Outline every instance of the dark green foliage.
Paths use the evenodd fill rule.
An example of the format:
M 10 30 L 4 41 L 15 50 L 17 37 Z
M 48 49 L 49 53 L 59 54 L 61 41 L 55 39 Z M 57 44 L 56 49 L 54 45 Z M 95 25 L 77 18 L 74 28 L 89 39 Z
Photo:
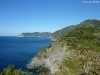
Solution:
M 34 73 L 25 72 L 27 71 L 22 71 L 21 67 L 20 69 L 15 69 L 17 68 L 13 65 L 9 65 L 6 69 L 5 67 L 2 73 L 0 73 L 0 75 L 32 75 Z
M 51 35 L 54 39 L 56 39 L 56 40 L 63 37 L 63 36 L 66 36 L 68 32 L 70 35 L 69 36 L 72 36 L 72 33 L 77 36 L 79 35 L 81 36 L 84 32 L 82 31 L 82 29 L 79 32 L 77 32 L 78 33 L 78 35 L 73 33 L 74 31 L 77 31 L 78 27 L 80 28 L 80 27 L 91 27 L 89 29 L 92 33 L 94 33 L 94 29 L 96 31 L 96 29 L 99 29 L 100 32 L 100 21 L 99 20 L 95 20 L 95 19 L 89 19 L 84 21 L 85 21 L 77 25 L 72 25 L 64 28 L 53 33 Z M 90 39 L 92 38 L 92 35 Z M 76 28 L 76 30 L 74 30 Z M 93 29 L 93 28 L 95 28 Z M 83 28 L 84 29 L 84 28 Z M 74 30 L 74 31 L 73 30 Z M 71 31 L 71 32 L 70 32 Z M 73 32 L 72 31 L 73 31 Z M 70 32 L 70 33 L 69 33 Z M 71 34 L 70 33 L 71 33 Z M 88 33 L 87 33 L 88 34 Z M 91 34 L 90 34 L 91 35 Z M 85 36 L 84 36 L 85 37 Z
M 58 30 L 51 34 L 52 37 L 57 40 L 59 38 L 65 35 L 75 27 L 75 25 L 71 25 L 71 26 L 66 27 L 60 30 Z
M 79 24 L 78 26 L 83 26 L 92 27 L 96 27 L 100 29 L 100 21 L 95 19 L 90 19 L 86 20 Z
M 50 70 L 47 68 L 43 66 L 40 66 L 37 71 L 37 73 L 39 73 L 41 75 L 46 75 L 50 74 Z
M 97 35 L 94 34 L 98 34 L 100 31 L 100 29 L 96 27 L 92 27 L 80 26 L 82 27 L 78 27 L 70 31 L 67 35 L 62 37 L 57 41 L 62 42 L 64 41 L 67 45 L 68 46 L 70 46 L 74 48 L 75 49 L 77 49 L 77 47 L 82 45 L 83 46 L 88 46 L 89 48 L 89 49 L 97 51 L 100 51 L 99 48 L 100 50 L 100 37 Z
M 67 37 L 74 37 L 80 39 L 86 39 L 91 40 L 96 38 L 96 37 L 93 33 L 97 32 L 98 31 L 100 30 L 94 27 L 86 27 L 82 26 L 84 27 L 78 27 L 73 30 L 72 31 L 68 33 Z
M 48 48 L 52 47 L 52 43 L 47 46 Z

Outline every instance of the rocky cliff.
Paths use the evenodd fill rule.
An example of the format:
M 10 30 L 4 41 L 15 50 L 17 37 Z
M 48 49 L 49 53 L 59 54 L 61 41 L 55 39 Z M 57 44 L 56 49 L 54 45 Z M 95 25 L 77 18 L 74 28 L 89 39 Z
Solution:
M 65 35 L 64 35 L 59 38 L 54 42 L 53 42 L 48 46 L 42 49 L 30 62 L 27 66 L 27 68 L 31 69 L 36 68 L 42 66 L 44 66 L 49 69 L 52 75 L 100 75 L 100 21 L 98 20 L 87 20 L 77 25 L 72 29 Z
M 47 67 L 50 71 L 51 73 L 55 73 L 58 69 L 59 68 L 58 65 L 59 64 L 61 63 L 67 49 L 67 46 L 63 43 L 54 42 L 52 43 L 48 46 L 43 49 L 33 58 L 32 58 L 31 62 L 27 65 L 27 68 L 31 69 L 36 68 L 42 66 L 43 66 Z

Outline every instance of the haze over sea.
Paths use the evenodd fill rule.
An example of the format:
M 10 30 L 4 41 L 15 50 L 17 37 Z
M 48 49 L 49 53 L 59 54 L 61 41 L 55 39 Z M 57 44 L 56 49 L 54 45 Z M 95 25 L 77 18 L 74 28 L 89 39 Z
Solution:
M 32 58 L 44 47 L 51 43 L 51 40 L 48 38 L 31 37 L 22 37 L 8 36 L 0 36 L 0 72 L 6 67 L 10 64 L 14 64 L 17 68 L 22 68 L 23 70 L 27 70 L 26 66 L 31 59 Z

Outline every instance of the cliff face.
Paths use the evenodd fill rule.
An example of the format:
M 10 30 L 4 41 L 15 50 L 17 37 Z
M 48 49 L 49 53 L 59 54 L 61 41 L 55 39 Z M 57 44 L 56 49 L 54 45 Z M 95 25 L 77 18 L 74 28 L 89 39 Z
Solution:
M 27 65 L 27 68 L 31 69 L 36 68 L 40 66 L 44 66 L 48 68 L 49 69 L 51 73 L 55 73 L 58 69 L 59 68 L 58 65 L 59 64 L 62 62 L 63 56 L 64 56 L 67 49 L 66 45 L 63 43 L 62 43 L 55 42 L 51 44 L 47 47 L 42 50 L 33 58 L 32 58 L 31 62 Z
M 53 43 L 43 49 L 33 58 L 32 58 L 30 62 L 27 66 L 27 68 L 32 69 L 37 68 L 41 66 L 43 66 L 49 69 L 51 74 L 49 75 L 53 74 L 51 75 L 67 75 L 65 74 L 70 75 L 81 75 L 81 74 L 85 75 L 85 73 L 91 75 L 93 75 L 93 73 L 97 73 L 97 75 L 98 75 L 100 71 L 99 72 L 100 66 L 100 53 L 95 51 L 90 50 L 89 51 L 87 47 L 84 47 L 80 46 L 78 50 L 75 50 L 70 47 L 71 46 L 65 46 L 67 45 L 61 42 L 53 42 Z

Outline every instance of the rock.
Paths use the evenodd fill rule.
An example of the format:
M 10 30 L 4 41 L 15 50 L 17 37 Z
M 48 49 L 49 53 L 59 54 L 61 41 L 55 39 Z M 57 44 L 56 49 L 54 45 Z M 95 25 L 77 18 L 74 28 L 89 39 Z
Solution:
M 56 42 L 55 42 L 51 44 L 51 47 L 49 46 L 40 51 L 34 58 L 33 57 L 31 61 L 27 66 L 27 68 L 32 69 L 37 68 L 41 66 L 43 66 L 47 67 L 50 71 L 51 73 L 55 73 L 58 69 L 58 64 L 61 63 L 62 60 L 66 50 L 66 45 L 62 43 Z

